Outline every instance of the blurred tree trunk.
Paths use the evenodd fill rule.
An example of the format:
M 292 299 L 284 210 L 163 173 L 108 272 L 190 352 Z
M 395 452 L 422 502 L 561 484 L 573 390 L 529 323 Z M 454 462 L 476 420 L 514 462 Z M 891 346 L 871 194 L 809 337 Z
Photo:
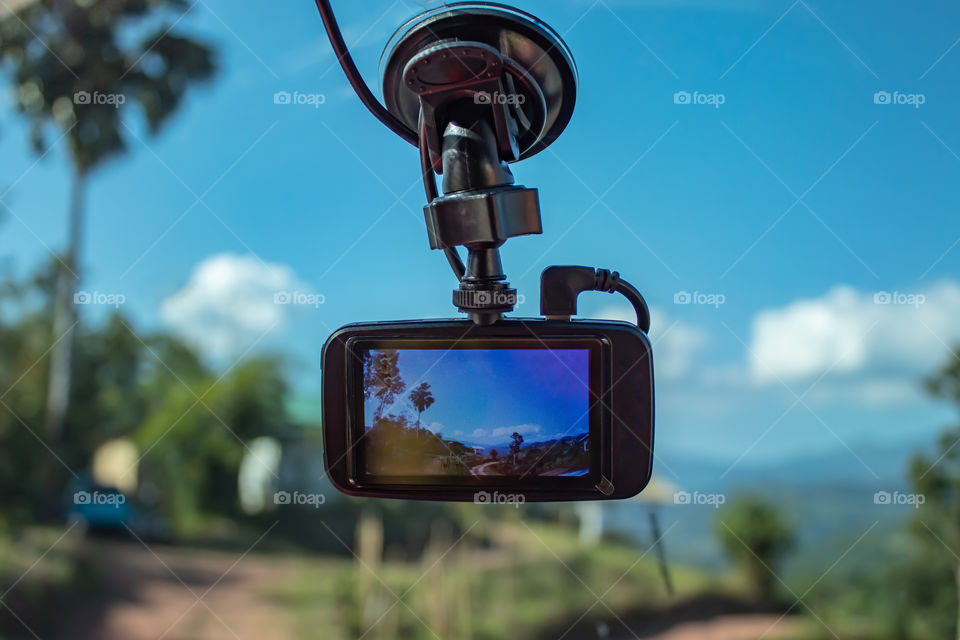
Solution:
M 604 517 L 602 504 L 600 502 L 591 501 L 587 502 L 577 502 L 575 508 L 579 521 L 579 541 L 582 546 L 589 547 L 595 547 L 600 541 L 603 535 L 604 523 Z
M 55 445 L 63 438 L 66 420 L 69 410 L 74 331 L 77 320 L 77 315 L 74 297 L 79 276 L 80 251 L 83 222 L 84 198 L 87 176 L 83 170 L 76 169 L 73 174 L 70 199 L 68 228 L 67 249 L 59 265 L 53 312 L 53 337 L 54 345 L 51 354 L 46 414 L 47 426 L 46 432 L 51 443 Z
M 386 589 L 381 582 L 380 575 L 382 571 L 384 552 L 384 532 L 382 518 L 379 513 L 364 510 L 358 519 L 355 537 L 355 556 L 357 560 L 356 571 L 359 577 L 356 600 L 359 610 L 358 621 L 362 629 L 357 634 L 374 638 L 392 638 L 388 613 L 394 609 L 388 599 Z
M 661 575 L 668 595 L 673 597 L 674 593 L 674 588 L 666 559 L 658 513 L 655 507 L 651 507 L 648 513 L 650 523 L 654 542 L 653 543 L 656 553 L 657 560 Z

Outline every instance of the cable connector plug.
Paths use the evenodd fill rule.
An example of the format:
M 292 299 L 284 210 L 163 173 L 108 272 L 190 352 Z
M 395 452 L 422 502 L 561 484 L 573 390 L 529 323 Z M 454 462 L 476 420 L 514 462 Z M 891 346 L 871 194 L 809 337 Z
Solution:
M 621 279 L 618 272 L 583 266 L 550 266 L 541 273 L 541 314 L 548 319 L 568 319 L 577 314 L 577 298 L 582 291 L 601 291 L 611 293 L 619 293 L 628 299 L 636 312 L 637 318 L 637 326 L 646 333 L 650 327 L 650 315 L 648 307 L 643 297 L 637 289 L 627 282 Z

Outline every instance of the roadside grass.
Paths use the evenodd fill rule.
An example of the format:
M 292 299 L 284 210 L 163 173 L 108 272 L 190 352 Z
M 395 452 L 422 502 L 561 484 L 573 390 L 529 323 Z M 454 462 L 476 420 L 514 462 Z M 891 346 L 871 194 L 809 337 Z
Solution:
M 0 592 L 3 596 L 0 611 L 0 639 L 8 637 L 29 637 L 30 632 L 23 624 L 40 625 L 48 618 L 51 605 L 70 594 L 88 575 L 83 534 L 77 530 L 66 531 L 57 527 L 36 526 L 21 530 L 14 534 L 0 531 Z
M 484 640 L 508 637 L 534 637 L 545 628 L 585 620 L 603 621 L 642 608 L 657 609 L 689 595 L 724 587 L 720 582 L 697 570 L 673 566 L 670 570 L 678 595 L 668 597 L 653 555 L 617 542 L 604 542 L 592 547 L 581 546 L 573 529 L 541 521 L 531 524 L 515 520 L 487 521 L 480 527 L 493 543 L 479 543 L 476 529 L 458 542 L 438 534 L 422 560 L 416 562 L 386 561 L 373 567 L 354 558 L 306 557 L 296 564 L 292 580 L 274 590 L 276 602 L 290 612 L 302 637 L 342 638 L 456 638 Z
M 670 572 L 676 594 L 668 595 L 653 551 L 646 551 L 617 540 L 605 540 L 594 546 L 582 546 L 575 528 L 554 522 L 523 518 L 511 509 L 508 517 L 472 519 L 462 529 L 434 521 L 424 555 L 415 559 L 398 548 L 354 548 L 360 557 L 284 549 L 253 553 L 262 561 L 278 563 L 276 583 L 257 586 L 299 637 L 352 640 L 455 638 L 466 640 L 491 640 L 507 637 L 554 638 L 566 632 L 566 640 L 595 636 L 595 629 L 607 627 L 614 637 L 630 637 L 626 626 L 641 630 L 650 617 L 714 598 L 736 598 L 743 588 L 731 573 L 711 573 L 671 563 Z M 43 621 L 72 597 L 97 587 L 86 560 L 89 547 L 81 532 L 35 526 L 14 536 L 0 535 L 0 593 L 14 587 L 3 601 L 43 637 Z M 0 606 L 0 640 L 31 637 L 25 627 Z M 813 623 L 798 638 L 822 638 L 826 630 Z

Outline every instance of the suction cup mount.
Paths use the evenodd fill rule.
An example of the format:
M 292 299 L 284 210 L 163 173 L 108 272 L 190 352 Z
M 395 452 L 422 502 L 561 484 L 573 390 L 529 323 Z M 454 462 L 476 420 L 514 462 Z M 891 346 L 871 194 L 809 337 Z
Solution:
M 462 2 L 434 9 L 417 15 L 397 30 L 388 43 L 381 59 L 381 73 L 386 110 L 414 131 L 419 131 L 423 112 L 434 168 L 439 173 L 442 169 L 439 154 L 445 116 L 444 107 L 458 100 L 470 100 L 489 107 L 495 122 L 501 161 L 512 162 L 532 156 L 547 147 L 559 136 L 571 118 L 577 93 L 577 72 L 570 52 L 558 34 L 534 16 L 504 5 L 482 2 Z M 511 119 L 515 127 L 510 141 L 504 128 Z
M 515 185 L 508 164 L 534 155 L 553 142 L 569 122 L 576 97 L 577 73 L 567 47 L 556 33 L 533 16 L 505 6 L 491 3 L 458 3 L 422 13 L 399 29 L 388 44 L 381 62 L 385 107 L 392 117 L 418 133 L 426 181 L 435 182 L 430 173 L 443 174 L 443 196 L 427 186 L 429 202 L 424 209 L 431 249 L 445 249 L 453 263 L 459 262 L 455 247 L 466 246 L 469 258 L 453 296 L 454 305 L 479 324 L 492 324 L 515 306 L 517 295 L 505 280 L 498 249 L 509 237 L 542 233 L 537 190 Z

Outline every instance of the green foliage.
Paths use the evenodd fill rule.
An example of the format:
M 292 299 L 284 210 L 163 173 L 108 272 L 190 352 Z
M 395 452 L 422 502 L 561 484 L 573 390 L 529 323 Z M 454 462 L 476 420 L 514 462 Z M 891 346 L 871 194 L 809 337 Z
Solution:
M 46 373 L 43 356 L 49 347 L 50 321 L 45 301 L 52 288 L 50 278 L 40 276 L 37 284 L 8 282 L 0 299 L 0 521 L 24 521 L 37 511 L 35 491 L 46 484 L 52 461 L 59 469 L 54 472 L 61 474 L 66 472 L 43 447 L 37 434 L 44 416 Z
M 122 117 L 132 105 L 138 105 L 151 133 L 156 133 L 174 113 L 191 85 L 213 76 L 215 69 L 212 50 L 203 44 L 176 34 L 174 28 L 191 6 L 184 0 L 32 0 L 0 13 L 0 66 L 9 78 L 17 110 L 29 119 L 31 143 L 38 154 L 45 153 L 52 128 L 57 141 L 65 138 L 73 168 L 66 251 L 62 253 L 52 330 L 55 340 L 51 350 L 44 427 L 37 430 L 50 438 L 52 444 L 60 447 L 77 410 L 71 402 L 82 395 L 71 374 L 76 368 L 71 362 L 78 330 L 76 312 L 71 300 L 80 266 L 79 257 L 84 205 L 83 196 L 88 173 L 125 148 L 125 129 L 129 128 Z M 87 440 L 90 433 L 67 435 Z M 130 414 L 118 416 L 119 421 L 131 419 Z
M 426 382 L 421 382 L 416 388 L 412 390 L 408 397 L 418 412 L 417 428 L 420 424 L 420 415 L 428 408 L 434 404 L 435 400 L 432 394 L 430 384 Z
M 960 606 L 958 602 L 958 581 L 960 577 L 960 453 L 960 427 L 955 427 L 940 435 L 937 448 L 931 456 L 916 455 L 911 463 L 910 472 L 915 492 L 923 496 L 923 502 L 909 527 L 916 544 L 915 566 L 924 567 L 924 588 L 917 585 L 927 596 L 914 602 L 916 609 L 925 613 L 923 617 L 931 628 L 931 633 L 941 633 L 930 637 L 960 637 Z M 960 359 L 952 356 L 943 368 L 926 381 L 929 392 L 933 395 L 960 405 Z
M 266 435 L 282 436 L 291 429 L 283 404 L 286 388 L 280 372 L 279 361 L 268 359 L 251 359 L 238 364 L 221 379 L 201 369 L 183 375 L 175 370 L 156 369 L 143 380 L 145 393 L 149 400 L 149 408 L 142 421 L 131 435 L 141 449 L 149 452 L 142 462 L 142 476 L 153 481 L 165 498 L 164 511 L 178 530 L 188 531 L 198 525 L 202 514 L 237 515 L 237 474 L 249 440 Z
M 287 387 L 282 374 L 282 362 L 274 358 L 246 359 L 222 375 L 209 370 L 189 347 L 169 335 L 142 335 L 118 312 L 101 325 L 81 331 L 75 352 L 71 410 L 65 439 L 52 448 L 42 437 L 45 407 L 50 327 L 48 311 L 52 294 L 49 278 L 40 277 L 36 283 L 10 284 L 0 296 L 0 477 L 0 519 L 19 521 L 62 518 L 59 501 L 73 472 L 80 474 L 90 463 L 93 452 L 106 441 L 121 437 L 133 440 L 143 453 L 139 479 L 159 488 L 159 509 L 181 531 L 200 521 L 204 514 L 237 515 L 237 472 L 249 441 L 260 436 L 288 436 L 293 428 L 284 408 Z
M 0 594 L 4 593 L 3 604 L 0 608 L 0 639 L 9 640 L 30 637 L 22 621 L 28 620 L 33 631 L 47 638 L 45 623 L 59 619 L 60 609 L 55 616 L 51 614 L 51 603 L 65 603 L 70 595 L 89 588 L 91 575 L 89 570 L 88 553 L 83 542 L 83 535 L 76 530 L 66 533 L 59 527 L 32 526 L 21 529 L 14 535 L 10 535 L 0 527 Z M 11 611 L 17 611 L 15 618 Z
M 960 451 L 957 446 L 960 441 L 960 428 L 955 428 L 940 435 L 938 449 L 933 456 L 916 455 L 911 464 L 910 473 L 916 492 L 924 497 L 924 502 L 917 511 L 917 515 L 911 527 L 918 540 L 945 558 L 960 554 Z
M 937 449 L 932 456 L 916 456 L 911 463 L 910 474 L 916 492 L 924 496 L 924 503 L 918 513 L 913 529 L 924 546 L 929 546 L 930 538 L 939 537 L 932 547 L 940 555 L 957 556 L 960 552 L 960 447 L 960 427 L 955 427 L 939 436 Z M 949 363 L 926 381 L 926 386 L 932 395 L 960 405 L 960 359 L 951 356 Z
M 406 385 L 401 376 L 398 365 L 399 352 L 392 350 L 387 351 L 371 352 L 365 352 L 363 361 L 364 383 L 364 392 L 366 399 L 372 395 L 380 401 L 374 416 L 374 422 L 379 421 L 385 408 L 394 402 L 395 397 L 405 390 Z
M 38 153 L 46 147 L 46 129 L 52 123 L 66 136 L 77 173 L 84 174 L 124 148 L 123 110 L 134 104 L 139 106 L 152 133 L 160 129 L 178 107 L 191 83 L 210 78 L 215 70 L 212 49 L 172 31 L 180 15 L 190 8 L 186 0 L 98 0 L 94 2 L 70 2 L 62 0 L 35 0 L 0 18 L 0 64 L 9 71 L 18 110 L 31 120 L 31 139 Z
M 522 447 L 524 440 L 523 436 L 517 432 L 514 432 L 511 436 L 511 443 L 509 449 L 511 454 L 515 456 L 519 453 Z
M 632 637 L 623 625 L 640 632 L 658 615 L 632 617 L 641 609 L 648 612 L 669 606 L 652 557 L 638 557 L 637 549 L 609 542 L 583 549 L 574 531 L 533 519 L 525 508 L 504 507 L 504 519 L 495 521 L 496 507 L 479 510 L 470 505 L 465 512 L 466 528 L 439 536 L 429 517 L 410 513 L 406 521 L 421 521 L 437 554 L 425 556 L 420 563 L 388 558 L 373 576 L 350 555 L 338 560 L 297 556 L 291 578 L 273 585 L 277 603 L 296 618 L 299 637 L 316 637 L 316 629 L 323 629 L 322 638 L 408 638 L 412 640 L 443 638 L 502 639 L 598 638 L 597 624 L 607 622 L 612 632 L 608 637 Z M 702 574 L 677 567 L 675 576 L 685 593 L 703 590 L 706 580 Z M 419 505 L 398 501 L 380 501 L 401 511 Z M 369 580 L 373 593 L 358 588 L 358 581 Z M 491 545 L 481 541 L 481 531 L 497 542 Z M 390 532 L 388 521 L 384 520 L 384 531 Z M 603 593 L 602 606 L 596 600 Z
M 740 496 L 719 512 L 716 527 L 717 533 L 724 549 L 733 562 L 739 566 L 758 600 L 765 603 L 771 603 L 775 601 L 780 562 L 795 543 L 794 529 L 784 518 L 776 506 L 765 499 L 755 496 Z
M 960 427 L 954 427 L 941 435 L 934 450 L 928 455 L 917 455 L 911 460 L 909 471 L 914 491 L 924 499 L 907 527 L 906 549 L 899 553 L 884 553 L 870 573 L 845 579 L 832 576 L 817 588 L 812 606 L 834 629 L 845 637 L 879 640 L 939 640 L 958 636 L 958 577 L 960 570 L 960 481 Z M 926 381 L 928 392 L 960 406 L 960 360 L 952 356 L 948 363 Z
M 390 414 L 379 419 L 367 433 L 367 464 L 372 472 L 384 475 L 419 475 L 425 472 L 460 474 L 469 474 L 469 467 L 483 459 L 461 442 L 446 440 L 440 435 L 413 425 L 402 415 Z
M 590 465 L 590 455 L 583 445 L 582 436 L 566 436 L 552 440 L 524 445 L 522 438 L 518 432 L 520 442 L 513 441 L 510 446 L 508 457 L 500 457 L 496 450 L 491 450 L 488 460 L 497 464 L 492 466 L 492 470 L 509 475 L 538 475 L 564 473 L 574 470 L 588 469 Z M 513 449 L 516 443 L 519 448 Z

